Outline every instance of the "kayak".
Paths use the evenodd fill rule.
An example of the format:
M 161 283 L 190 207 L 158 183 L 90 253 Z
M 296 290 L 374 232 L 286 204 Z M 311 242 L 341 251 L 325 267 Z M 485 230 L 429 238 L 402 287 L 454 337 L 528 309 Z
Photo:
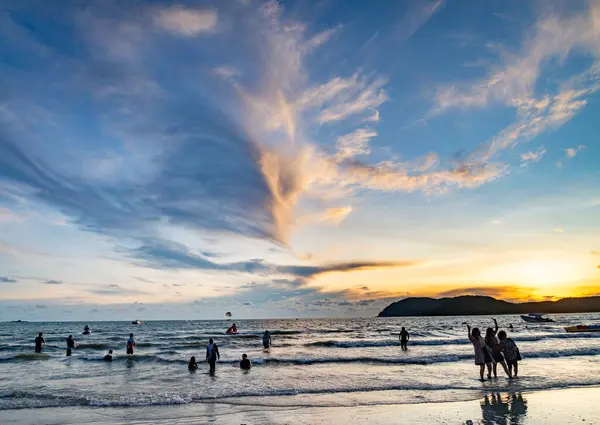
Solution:
M 566 327 L 564 328 L 566 332 L 600 332 L 600 325 L 576 325 L 578 326 L 574 326 Z

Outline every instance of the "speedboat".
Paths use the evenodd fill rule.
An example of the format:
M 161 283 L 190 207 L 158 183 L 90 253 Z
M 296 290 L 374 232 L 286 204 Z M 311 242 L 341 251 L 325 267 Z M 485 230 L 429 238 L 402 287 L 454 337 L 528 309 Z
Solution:
M 134 320 L 136 321 L 132 321 L 132 324 L 137 325 L 139 325 L 143 323 L 143 322 L 139 320 Z
M 600 325 L 578 325 L 576 326 L 572 326 L 566 327 L 564 328 L 566 332 L 572 333 L 581 332 L 600 332 Z
M 532 323 L 545 323 L 554 322 L 554 320 L 550 318 L 544 317 L 544 313 L 531 313 L 527 315 L 521 315 L 521 317 L 524 321 Z

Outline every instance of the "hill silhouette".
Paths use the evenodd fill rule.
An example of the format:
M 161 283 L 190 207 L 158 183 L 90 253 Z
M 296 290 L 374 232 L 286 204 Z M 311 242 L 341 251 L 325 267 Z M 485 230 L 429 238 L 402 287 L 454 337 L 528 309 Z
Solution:
M 408 298 L 392 303 L 381 311 L 377 317 L 424 316 L 484 315 L 513 314 L 542 313 L 571 313 L 600 312 L 600 296 L 575 298 L 565 298 L 555 301 L 516 303 L 500 300 L 487 296 L 478 296 L 466 295 L 450 298 L 442 298 L 414 297 Z

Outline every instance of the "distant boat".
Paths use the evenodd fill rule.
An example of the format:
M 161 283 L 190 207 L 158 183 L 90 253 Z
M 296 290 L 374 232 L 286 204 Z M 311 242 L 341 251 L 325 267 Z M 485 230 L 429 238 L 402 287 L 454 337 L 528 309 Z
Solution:
M 550 318 L 544 317 L 544 314 L 540 313 L 531 313 L 527 315 L 521 315 L 521 317 L 524 321 L 532 323 L 545 323 L 554 322 L 554 320 Z
M 600 332 L 600 325 L 576 325 L 578 326 L 574 326 L 566 327 L 564 328 L 566 332 L 572 333 L 581 332 Z
M 136 321 L 132 321 L 132 324 L 137 325 L 143 324 L 143 322 L 139 320 L 134 320 Z

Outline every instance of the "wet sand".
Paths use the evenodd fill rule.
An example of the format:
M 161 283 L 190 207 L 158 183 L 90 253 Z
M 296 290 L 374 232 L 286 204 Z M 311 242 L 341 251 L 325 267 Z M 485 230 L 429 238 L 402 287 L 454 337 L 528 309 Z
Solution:
M 244 424 L 295 425 L 324 424 L 333 425 L 370 423 L 375 424 L 465 424 L 470 420 L 474 424 L 519 424 L 528 425 L 561 424 L 600 424 L 600 388 L 571 389 L 523 393 L 489 393 L 483 399 L 463 402 L 343 407 L 282 407 L 213 403 L 201 403 L 184 405 L 135 407 L 117 408 L 113 407 L 103 408 L 79 407 L 30 409 L 0 411 L 0 423 L 7 425 L 14 424 L 172 424 L 180 425 L 197 424 Z

